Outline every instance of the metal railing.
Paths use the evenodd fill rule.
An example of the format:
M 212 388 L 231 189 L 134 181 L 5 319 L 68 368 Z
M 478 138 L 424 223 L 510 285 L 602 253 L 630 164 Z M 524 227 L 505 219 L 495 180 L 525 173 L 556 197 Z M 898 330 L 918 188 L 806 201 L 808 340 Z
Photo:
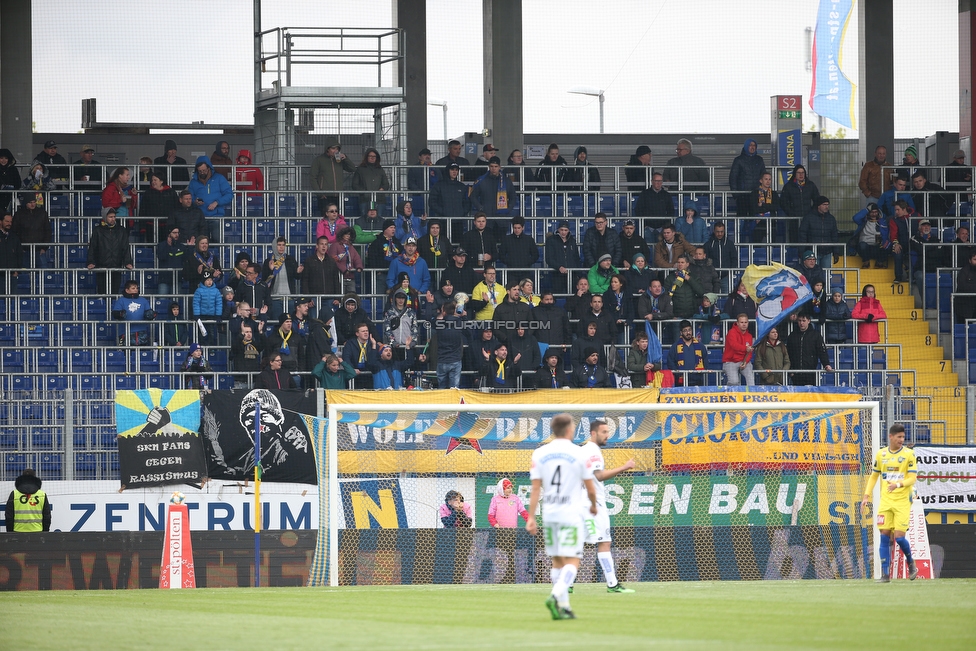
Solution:
M 261 54 L 255 64 L 262 77 L 266 74 L 274 75 L 277 88 L 292 86 L 294 73 L 306 66 L 359 66 L 367 69 L 375 68 L 375 87 L 384 86 L 384 70 L 402 61 L 404 49 L 404 34 L 400 29 L 305 27 L 276 27 L 258 33 Z M 333 83 L 304 83 L 300 85 L 333 86 L 340 85 Z M 392 71 L 388 75 L 390 82 L 396 79 Z M 266 89 L 263 82 L 258 92 Z

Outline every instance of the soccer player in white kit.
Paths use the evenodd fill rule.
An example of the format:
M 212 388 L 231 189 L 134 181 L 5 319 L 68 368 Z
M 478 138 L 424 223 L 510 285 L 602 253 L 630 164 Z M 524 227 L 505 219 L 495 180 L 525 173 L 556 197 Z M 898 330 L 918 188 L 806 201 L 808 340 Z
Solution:
M 586 488 L 586 494 L 590 503 L 589 512 L 594 515 L 598 512 L 596 492 L 592 471 L 587 465 L 583 449 L 573 444 L 575 424 L 570 414 L 559 414 L 552 419 L 550 428 L 553 440 L 534 451 L 531 458 L 530 477 L 532 484 L 526 529 L 531 536 L 538 530 L 535 517 L 541 494 L 543 509 L 543 530 L 547 555 L 552 559 L 552 591 L 545 603 L 553 619 L 571 619 L 576 618 L 570 607 L 568 590 L 576 577 L 584 542 L 583 496 L 579 489 L 581 482 Z
M 631 459 L 621 466 L 610 470 L 604 469 L 604 460 L 601 448 L 605 447 L 610 436 L 609 425 L 604 420 L 593 420 L 590 426 L 590 439 L 581 448 L 585 453 L 587 464 L 593 473 L 598 505 L 598 513 L 594 516 L 584 513 L 586 532 L 585 544 L 597 544 L 597 557 L 606 579 L 609 593 L 632 593 L 636 591 L 625 587 L 617 581 L 611 549 L 611 534 L 609 513 L 606 504 L 606 495 L 603 482 L 635 467 L 635 461 Z

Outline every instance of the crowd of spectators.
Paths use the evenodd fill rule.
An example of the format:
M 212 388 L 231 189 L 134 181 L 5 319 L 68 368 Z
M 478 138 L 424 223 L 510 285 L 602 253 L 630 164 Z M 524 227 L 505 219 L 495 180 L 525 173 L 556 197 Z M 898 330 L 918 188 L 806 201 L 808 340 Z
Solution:
M 557 221 L 543 243 L 534 239 L 517 207 L 519 192 L 533 182 L 579 193 L 600 186 L 601 175 L 580 146 L 569 163 L 554 142 L 539 165 L 529 166 L 518 149 L 503 162 L 489 143 L 473 165 L 460 155 L 460 142 L 450 141 L 447 155 L 434 163 L 425 147 L 406 177 L 416 197 L 397 202 L 392 219 L 380 217 L 376 196 L 393 188 L 378 150 L 368 147 L 357 166 L 331 141 L 308 174 L 321 211 L 313 250 L 301 260 L 284 236 L 271 241 L 263 261 L 241 251 L 226 271 L 212 243 L 235 193 L 260 193 L 264 176 L 244 148 L 232 159 L 229 143 L 220 140 L 211 156 L 199 156 L 191 170 L 170 139 L 163 154 L 137 171 L 117 166 L 105 181 L 93 147 L 86 145 L 72 168 L 49 140 L 21 178 L 10 150 L 0 149 L 0 201 L 6 209 L 0 225 L 0 262 L 5 292 L 12 292 L 20 269 L 51 267 L 52 225 L 42 201 L 70 172 L 76 184 L 101 187 L 101 218 L 88 243 L 86 268 L 97 272 L 97 294 L 116 295 L 110 315 L 120 322 L 119 344 L 188 347 L 184 365 L 187 386 L 209 389 L 203 346 L 228 346 L 235 384 L 272 388 L 311 385 L 401 389 L 435 380 L 438 387 L 472 385 L 492 389 L 704 384 L 707 370 L 724 384 L 816 384 L 816 369 L 831 371 L 825 344 L 849 341 L 844 320 L 858 320 L 855 342 L 877 343 L 877 321 L 886 317 L 871 288 L 851 311 L 840 291 L 829 291 L 827 271 L 846 252 L 836 216 L 802 165 L 797 165 L 779 193 L 754 140 L 748 139 L 731 164 L 728 182 L 735 200 L 735 233 L 723 219 L 705 220 L 696 195 L 711 188 L 713 173 L 682 138 L 663 169 L 654 170 L 650 148 L 639 146 L 626 165 L 625 178 L 636 196 L 631 216 L 616 223 L 599 211 L 578 242 L 568 221 Z M 852 217 L 856 229 L 847 242 L 847 253 L 860 255 L 863 268 L 894 266 L 895 281 L 924 285 L 924 275 L 952 263 L 939 226 L 957 225 L 955 244 L 968 242 L 968 227 L 949 214 L 957 192 L 971 189 L 971 170 L 957 151 L 943 186 L 931 182 L 910 146 L 902 167 L 891 167 L 881 146 L 858 178 L 866 206 Z M 815 300 L 758 342 L 754 341 L 756 306 L 742 284 L 739 246 L 774 242 L 788 244 L 797 255 L 795 266 L 814 290 Z M 130 237 L 134 234 L 155 242 L 160 297 L 193 296 L 185 304 L 175 298 L 160 321 L 134 280 L 122 281 L 134 267 Z M 976 253 L 959 273 L 958 292 L 975 296 L 956 300 L 957 320 L 976 314 Z M 341 192 L 357 192 L 362 215 L 341 215 Z M 707 352 L 721 346 L 721 363 Z M 777 230 L 778 217 L 787 217 L 785 230 Z

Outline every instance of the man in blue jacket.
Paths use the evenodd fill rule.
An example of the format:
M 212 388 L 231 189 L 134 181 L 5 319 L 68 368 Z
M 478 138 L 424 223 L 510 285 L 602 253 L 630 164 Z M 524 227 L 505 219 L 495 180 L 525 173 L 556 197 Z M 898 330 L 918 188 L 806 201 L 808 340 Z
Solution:
M 899 176 L 894 180 L 890 189 L 884 192 L 878 202 L 878 206 L 885 218 L 889 218 L 893 217 L 895 213 L 894 207 L 897 200 L 904 200 L 914 214 L 916 208 L 911 195 L 907 193 L 908 181 L 907 177 Z
M 417 240 L 410 236 L 404 243 L 404 252 L 392 261 L 387 276 L 387 289 L 392 289 L 400 272 L 406 272 L 410 280 L 410 286 L 423 295 L 430 289 L 430 274 L 426 263 L 417 252 Z
M 225 208 L 233 201 L 233 191 L 226 177 L 215 174 L 213 166 L 208 156 L 199 156 L 196 162 L 196 171 L 187 188 L 191 193 L 195 205 L 199 207 L 207 217 L 221 216 L 225 215 Z

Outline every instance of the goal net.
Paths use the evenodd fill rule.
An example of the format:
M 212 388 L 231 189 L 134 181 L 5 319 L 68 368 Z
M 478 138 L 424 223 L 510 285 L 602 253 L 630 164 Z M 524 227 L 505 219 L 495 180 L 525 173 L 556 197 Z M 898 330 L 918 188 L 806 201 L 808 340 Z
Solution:
M 490 507 L 506 478 L 527 509 L 531 484 L 528 475 L 531 452 L 550 438 L 549 425 L 556 413 L 570 413 L 576 422 L 575 443 L 586 442 L 593 419 L 607 421 L 611 435 L 603 451 L 606 468 L 615 468 L 634 458 L 636 467 L 605 482 L 617 572 L 622 581 L 725 580 L 864 578 L 872 573 L 871 525 L 858 512 L 861 492 L 880 436 L 877 402 L 694 403 L 690 404 L 329 404 L 326 434 L 316 442 L 319 473 L 319 534 L 308 585 L 550 582 L 550 573 L 541 538 L 529 536 L 520 517 Z M 603 581 L 594 547 L 586 546 L 577 582 Z

